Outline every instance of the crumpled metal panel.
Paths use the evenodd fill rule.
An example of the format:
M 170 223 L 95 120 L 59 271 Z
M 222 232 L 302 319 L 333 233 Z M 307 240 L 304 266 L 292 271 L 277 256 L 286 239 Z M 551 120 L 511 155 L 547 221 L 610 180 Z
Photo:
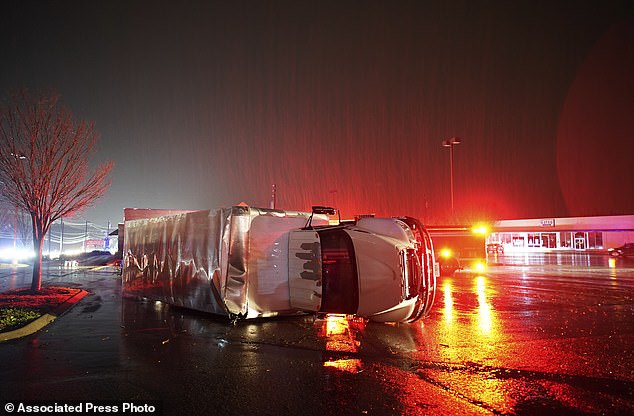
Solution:
M 146 298 L 192 309 L 226 315 L 232 319 L 298 313 L 290 307 L 288 280 L 288 232 L 292 229 L 299 229 L 305 225 L 310 214 L 291 211 L 280 211 L 242 206 L 215 210 L 195 211 L 154 218 L 138 219 L 125 222 L 123 290 L 125 295 Z M 313 220 L 314 225 L 327 225 L 327 217 L 316 215 Z
M 228 232 L 224 233 L 228 238 L 228 259 L 226 275 L 226 284 L 224 288 L 224 300 L 228 310 L 230 313 L 239 317 L 245 317 L 247 313 L 247 292 L 248 288 L 247 271 L 249 232 L 251 217 L 249 207 L 237 206 L 231 208 L 231 214 L 228 226 Z
M 223 248 L 222 229 L 227 220 L 227 210 L 215 210 L 213 211 L 198 211 L 164 217 L 126 221 L 125 226 L 123 289 L 125 295 L 141 297 L 198 310 L 219 314 L 227 314 L 227 309 L 221 295 L 224 278 L 220 260 Z
M 299 229 L 306 225 L 310 214 L 305 212 L 281 211 L 251 207 L 236 206 L 231 208 L 229 230 L 225 234 L 229 236 L 228 264 L 224 301 L 232 317 L 250 318 L 271 316 L 282 314 L 294 314 L 300 312 L 290 306 L 288 274 L 288 231 Z M 327 217 L 317 214 L 313 219 L 313 225 L 327 225 Z

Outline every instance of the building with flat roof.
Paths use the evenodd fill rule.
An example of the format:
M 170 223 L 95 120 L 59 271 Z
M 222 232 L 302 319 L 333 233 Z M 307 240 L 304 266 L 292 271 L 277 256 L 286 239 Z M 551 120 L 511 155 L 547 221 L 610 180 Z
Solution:
M 634 215 L 619 215 L 613 216 L 575 217 L 565 218 L 547 218 L 495 221 L 492 226 L 492 232 L 487 238 L 487 244 L 497 243 L 503 246 L 505 252 L 548 251 L 564 251 L 568 250 L 581 251 L 595 251 L 602 252 L 629 242 L 634 242 Z

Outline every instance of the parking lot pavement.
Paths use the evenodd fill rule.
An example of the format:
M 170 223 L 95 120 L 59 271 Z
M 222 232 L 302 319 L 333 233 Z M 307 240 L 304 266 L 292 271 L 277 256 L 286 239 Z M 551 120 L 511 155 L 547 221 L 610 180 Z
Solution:
M 68 271 L 58 270 L 50 274 L 51 281 L 80 287 L 90 292 L 77 306 L 37 335 L 0 344 L 0 400 L 130 400 L 160 403 L 165 414 L 292 414 L 302 415 L 377 414 L 634 414 L 634 298 L 634 278 L 625 266 L 564 264 L 559 267 L 528 265 L 521 268 L 500 266 L 494 272 L 480 274 L 462 273 L 439 279 L 435 306 L 427 319 L 411 324 L 386 325 L 338 316 L 316 318 L 311 316 L 238 322 L 235 326 L 214 317 L 156 303 L 121 298 L 119 275 L 108 269 Z

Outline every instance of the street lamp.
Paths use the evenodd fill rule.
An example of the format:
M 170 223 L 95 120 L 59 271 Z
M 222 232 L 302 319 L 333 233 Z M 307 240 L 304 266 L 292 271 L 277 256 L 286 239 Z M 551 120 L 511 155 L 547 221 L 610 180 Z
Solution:
M 448 147 L 450 151 L 450 181 L 451 203 L 451 210 L 453 216 L 454 214 L 454 176 L 453 172 L 454 158 L 454 149 L 453 151 L 454 146 L 460 144 L 462 140 L 457 137 L 453 137 L 449 139 L 442 141 L 443 147 Z

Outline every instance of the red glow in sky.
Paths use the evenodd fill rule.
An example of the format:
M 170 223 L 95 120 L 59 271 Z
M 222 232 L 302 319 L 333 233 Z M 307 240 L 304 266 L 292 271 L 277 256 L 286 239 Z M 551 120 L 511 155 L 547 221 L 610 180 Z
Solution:
M 623 167 L 632 154 L 631 106 L 632 8 L 631 1 L 594 1 L 582 7 L 566 2 L 415 2 L 404 1 L 324 2 L 283 1 L 234 3 L 208 1 L 182 4 L 149 2 L 43 2 L 26 1 L 4 3 L 0 10 L 0 46 L 5 64 L 0 69 L 0 88 L 55 88 L 77 117 L 93 120 L 102 137 L 98 157 L 115 162 L 112 187 L 106 197 L 85 215 L 92 221 L 121 221 L 124 207 L 206 209 L 245 202 L 257 206 L 269 206 L 272 183 L 277 185 L 278 208 L 308 210 L 312 205 L 337 204 L 345 218 L 358 214 L 409 215 L 433 222 L 447 221 L 450 211 L 449 156 L 441 141 L 456 136 L 464 140 L 455 150 L 455 207 L 459 218 L 497 219 L 633 213 L 633 178 Z M 611 179 L 612 173 L 622 177 L 617 183 Z
M 632 121 L 634 114 L 634 20 L 630 19 L 612 29 L 597 42 L 580 68 L 566 98 L 559 123 L 557 138 L 557 156 L 559 181 L 569 211 L 579 215 L 621 214 L 619 207 L 634 208 L 634 183 L 632 169 L 634 158 L 634 143 L 632 139 Z

